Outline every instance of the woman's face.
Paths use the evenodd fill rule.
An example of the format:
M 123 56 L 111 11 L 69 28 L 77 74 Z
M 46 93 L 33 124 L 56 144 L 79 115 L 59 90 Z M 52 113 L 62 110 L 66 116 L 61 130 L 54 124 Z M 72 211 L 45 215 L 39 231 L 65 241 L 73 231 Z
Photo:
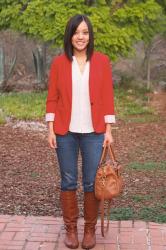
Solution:
M 72 43 L 74 50 L 79 51 L 77 52 L 81 52 L 85 50 L 86 51 L 87 46 L 89 42 L 89 34 L 88 27 L 85 21 L 82 21 L 77 28 L 73 36 L 72 37 Z

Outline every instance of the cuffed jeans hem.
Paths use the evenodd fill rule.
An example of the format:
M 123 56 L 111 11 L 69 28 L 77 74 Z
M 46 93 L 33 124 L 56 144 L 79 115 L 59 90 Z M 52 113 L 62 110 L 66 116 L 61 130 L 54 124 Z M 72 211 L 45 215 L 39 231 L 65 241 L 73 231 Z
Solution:
M 63 187 L 63 184 L 61 187 L 61 191 L 77 191 L 78 187 L 73 188 L 71 187 Z M 85 192 L 94 192 L 94 186 L 92 187 L 93 186 L 89 187 L 85 187 L 84 185 L 83 190 Z
M 93 192 L 94 190 L 94 184 L 92 185 L 93 184 L 89 185 L 84 184 L 83 187 L 84 192 Z
M 84 192 L 94 192 L 94 188 L 86 189 L 84 187 Z
M 61 191 L 77 191 L 77 188 L 73 189 L 74 188 L 62 188 L 61 186 Z
M 59 189 L 62 191 L 77 191 L 77 187 L 76 189 L 64 188 Z M 87 189 L 89 188 L 84 188 L 84 190 L 82 191 L 87 192 L 94 192 L 94 188 L 91 188 Z

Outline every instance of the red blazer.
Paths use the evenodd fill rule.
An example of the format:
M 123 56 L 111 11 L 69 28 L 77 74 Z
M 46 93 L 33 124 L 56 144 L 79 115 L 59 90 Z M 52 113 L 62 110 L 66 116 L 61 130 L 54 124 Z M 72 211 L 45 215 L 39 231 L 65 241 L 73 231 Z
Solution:
M 46 104 L 46 113 L 55 113 L 54 128 L 54 133 L 63 135 L 68 132 L 70 123 L 72 102 L 72 64 L 66 56 L 67 55 L 63 54 L 55 58 L 54 58 L 51 66 L 49 78 L 49 86 L 47 99 Z M 100 133 L 105 132 L 105 126 L 104 115 L 114 115 L 113 90 L 112 77 L 111 66 L 109 60 L 107 56 L 103 54 L 98 52 L 94 52 L 91 58 L 90 63 L 89 88 L 91 108 L 92 120 L 93 127 L 95 132 Z

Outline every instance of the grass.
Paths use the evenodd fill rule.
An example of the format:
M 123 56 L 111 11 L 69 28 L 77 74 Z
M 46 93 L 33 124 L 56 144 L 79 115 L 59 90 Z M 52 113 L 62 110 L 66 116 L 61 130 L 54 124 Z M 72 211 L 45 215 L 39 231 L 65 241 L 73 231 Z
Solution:
M 0 94 L 0 106 L 5 116 L 7 116 L 22 120 L 30 120 L 39 119 L 44 117 L 45 111 L 45 106 L 47 91 L 42 92 L 20 93 L 8 93 Z M 123 88 L 115 88 L 115 106 L 116 112 L 118 117 L 126 121 L 133 122 L 137 122 L 156 121 L 156 117 L 153 110 L 147 106 L 147 97 L 144 90 L 136 90 L 130 89 L 126 90 Z M 0 123 L 4 123 L 5 121 L 4 117 L 0 113 Z
M 139 218 L 139 219 L 147 221 L 153 221 L 161 223 L 165 223 L 166 221 L 166 211 L 161 211 L 162 207 L 161 205 L 157 205 L 156 207 L 145 207 L 141 208 L 138 214 Z
M 154 170 L 156 169 L 161 171 L 165 171 L 166 169 L 166 162 L 149 162 L 141 163 L 137 162 L 133 162 L 129 164 L 128 167 L 136 170 Z
M 129 89 L 127 90 L 123 88 L 115 88 L 114 92 L 115 94 L 115 105 L 116 111 L 119 117 L 124 120 L 130 122 L 150 122 L 158 120 L 158 116 L 156 115 L 155 114 L 153 109 L 148 106 L 148 102 L 147 91 L 143 89 Z
M 123 207 L 121 208 L 116 208 L 116 209 L 114 208 L 110 210 L 110 219 L 113 220 L 129 220 L 133 218 L 134 216 L 134 210 L 132 208 L 128 207 Z
M 39 173 L 35 172 L 31 172 L 30 176 L 35 179 L 35 178 L 39 177 Z
M 0 124 L 5 124 L 6 122 L 5 116 L 3 112 L 0 112 Z
M 113 220 L 140 220 L 156 222 L 161 223 L 166 223 L 166 212 L 165 207 L 166 209 L 166 204 L 156 204 L 156 206 L 154 207 L 143 207 L 138 210 L 139 211 L 134 211 L 134 209 L 129 207 L 114 208 L 110 210 L 110 219 Z
M 17 119 L 24 120 L 29 120 L 38 119 L 43 117 L 45 113 L 45 108 L 46 92 L 34 92 L 30 93 L 17 93 L 1 94 L 0 97 L 0 106 L 3 112 L 6 116 L 13 117 Z M 3 119 L 1 118 L 0 118 L 1 121 Z
M 146 200 L 151 200 L 153 197 L 150 195 L 135 195 L 131 197 L 133 198 L 132 199 L 136 202 L 140 202 Z
M 134 115 L 123 117 L 122 115 L 123 120 L 127 121 L 128 122 L 143 123 L 155 122 L 163 120 L 162 119 L 162 117 L 160 117 L 157 115 L 153 113 L 151 114 L 146 114 Z

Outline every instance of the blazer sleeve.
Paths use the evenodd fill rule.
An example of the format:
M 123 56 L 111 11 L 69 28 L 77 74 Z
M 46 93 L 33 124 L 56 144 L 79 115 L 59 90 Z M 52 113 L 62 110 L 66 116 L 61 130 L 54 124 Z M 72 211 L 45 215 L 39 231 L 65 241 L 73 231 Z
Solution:
M 48 93 L 46 103 L 46 114 L 47 114 L 51 113 L 55 115 L 56 108 L 59 96 L 58 93 L 57 83 L 58 79 L 58 68 L 57 59 L 55 58 L 52 63 L 50 69 L 48 84 Z
M 115 115 L 114 108 L 114 97 L 113 88 L 112 71 L 112 67 L 110 63 L 109 59 L 106 55 L 104 65 L 104 74 L 103 91 L 103 100 L 104 116 L 113 115 L 113 116 Z

